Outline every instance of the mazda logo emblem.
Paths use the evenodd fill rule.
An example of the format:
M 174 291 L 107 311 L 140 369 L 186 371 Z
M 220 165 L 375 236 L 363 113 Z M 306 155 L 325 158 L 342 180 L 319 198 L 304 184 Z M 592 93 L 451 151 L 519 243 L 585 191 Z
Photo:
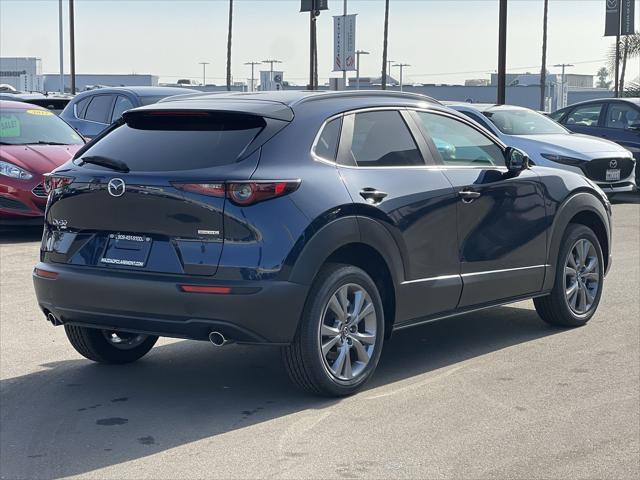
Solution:
M 607 0 L 607 5 L 609 9 L 615 9 L 617 6 L 617 0 Z
M 114 178 L 109 181 L 107 190 L 110 195 L 114 197 L 118 197 L 122 196 L 125 192 L 126 188 L 124 180 L 120 178 Z
M 609 162 L 609 167 L 613 169 L 617 168 L 618 164 L 618 163 L 616 159 L 614 159 Z

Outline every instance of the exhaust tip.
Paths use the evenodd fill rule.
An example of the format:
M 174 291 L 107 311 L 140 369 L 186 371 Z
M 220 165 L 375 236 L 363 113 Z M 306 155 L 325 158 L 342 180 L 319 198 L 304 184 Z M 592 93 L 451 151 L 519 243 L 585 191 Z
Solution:
M 62 325 L 62 321 L 57 318 L 53 313 L 49 312 L 46 315 L 47 320 L 54 326 L 57 326 Z
M 223 346 L 231 342 L 227 339 L 226 338 L 222 333 L 216 331 L 212 331 L 209 335 L 209 340 L 214 346 L 219 347 Z

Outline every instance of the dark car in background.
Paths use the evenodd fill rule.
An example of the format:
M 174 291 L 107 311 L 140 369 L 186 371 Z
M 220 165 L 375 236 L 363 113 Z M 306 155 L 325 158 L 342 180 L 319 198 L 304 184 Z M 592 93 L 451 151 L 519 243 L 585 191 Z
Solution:
M 231 342 L 280 346 L 288 373 L 297 386 L 324 395 L 346 395 L 359 390 L 375 371 L 385 339 L 395 330 L 487 307 L 535 297 L 535 306 L 542 319 L 552 324 L 573 327 L 584 325 L 596 312 L 610 260 L 610 205 L 605 194 L 589 179 L 569 171 L 528 165 L 527 156 L 504 143 L 470 119 L 422 95 L 393 92 L 286 92 L 205 94 L 174 99 L 126 112 L 103 136 L 88 144 L 50 177 L 52 184 L 40 257 L 32 275 L 40 308 L 53 325 L 63 325 L 71 345 L 86 358 L 102 363 L 127 363 L 141 358 L 161 336 L 209 340 L 218 347 Z M 435 145 L 455 146 L 456 156 L 443 156 Z
M 0 100 L 19 101 L 46 108 L 57 115 L 59 115 L 70 101 L 72 97 L 67 95 L 34 93 L 14 92 L 0 92 Z
M 85 142 L 80 135 L 62 120 L 45 108 L 21 102 L 0 101 L 0 227 L 27 225 L 42 225 L 47 198 L 47 193 L 43 185 L 44 175 L 68 161 Z
M 570 130 L 576 132 L 603 138 L 616 142 L 631 151 L 635 159 L 636 179 L 636 185 L 640 186 L 640 98 L 621 98 L 617 99 L 609 98 L 581 102 L 554 112 L 549 116 Z
M 172 96 L 196 93 L 195 90 L 176 87 L 137 87 L 124 87 L 102 88 L 91 90 L 77 94 L 65 108 L 60 116 L 86 138 L 93 138 L 103 131 L 106 127 L 119 118 L 124 111 L 137 107 L 153 104 L 164 98 Z

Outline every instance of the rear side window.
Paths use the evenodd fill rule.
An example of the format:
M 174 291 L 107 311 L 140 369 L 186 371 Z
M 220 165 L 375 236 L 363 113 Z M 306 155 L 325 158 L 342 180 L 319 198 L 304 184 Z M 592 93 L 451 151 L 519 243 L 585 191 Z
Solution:
M 87 120 L 104 124 L 109 123 L 109 119 L 111 110 L 111 105 L 113 98 L 111 95 L 96 95 L 90 102 L 86 110 L 84 117 Z
M 93 97 L 89 96 L 78 101 L 74 106 L 75 114 L 76 118 L 83 119 L 86 112 L 86 109 L 89 103 L 92 98 Z
M 204 113 L 197 116 L 162 116 L 154 117 L 149 115 L 128 117 L 126 124 L 112 131 L 84 152 L 82 156 L 100 156 L 124 162 L 133 171 L 173 171 L 197 169 L 223 165 L 235 162 L 245 149 L 267 124 L 262 117 L 250 115 L 221 113 L 217 114 Z
M 399 111 L 390 111 L 363 112 L 354 115 L 353 134 L 351 145 L 351 155 L 356 165 L 367 167 L 398 166 L 422 166 L 424 162 L 416 144 Z
M 334 119 L 326 124 L 322 130 L 314 147 L 314 153 L 320 158 L 331 161 L 335 161 L 338 146 L 341 124 L 341 119 Z

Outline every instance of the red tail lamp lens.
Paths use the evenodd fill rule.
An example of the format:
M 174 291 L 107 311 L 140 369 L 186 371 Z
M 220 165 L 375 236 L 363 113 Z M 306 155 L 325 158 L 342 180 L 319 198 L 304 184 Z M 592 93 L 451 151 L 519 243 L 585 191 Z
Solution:
M 35 268 L 34 271 L 37 276 L 44 278 L 51 279 L 55 279 L 58 277 L 58 273 L 56 272 L 46 270 L 38 268 Z
M 248 206 L 266 200 L 286 195 L 296 190 L 300 184 L 300 180 L 288 181 L 246 182 L 212 183 L 172 183 L 177 188 L 186 191 L 199 194 L 217 197 L 226 197 L 235 204 L 242 206 Z
M 225 185 L 222 183 L 174 183 L 173 185 L 177 188 L 186 191 L 199 194 L 217 197 L 224 197 L 225 193 Z
M 251 205 L 266 200 L 286 195 L 296 190 L 301 182 L 297 181 L 278 181 L 276 182 L 251 182 L 229 183 L 227 186 L 227 197 L 234 203 L 241 206 Z
M 219 286 L 198 285 L 180 285 L 181 291 L 189 293 L 196 293 L 219 294 L 228 294 L 232 292 L 230 287 Z

